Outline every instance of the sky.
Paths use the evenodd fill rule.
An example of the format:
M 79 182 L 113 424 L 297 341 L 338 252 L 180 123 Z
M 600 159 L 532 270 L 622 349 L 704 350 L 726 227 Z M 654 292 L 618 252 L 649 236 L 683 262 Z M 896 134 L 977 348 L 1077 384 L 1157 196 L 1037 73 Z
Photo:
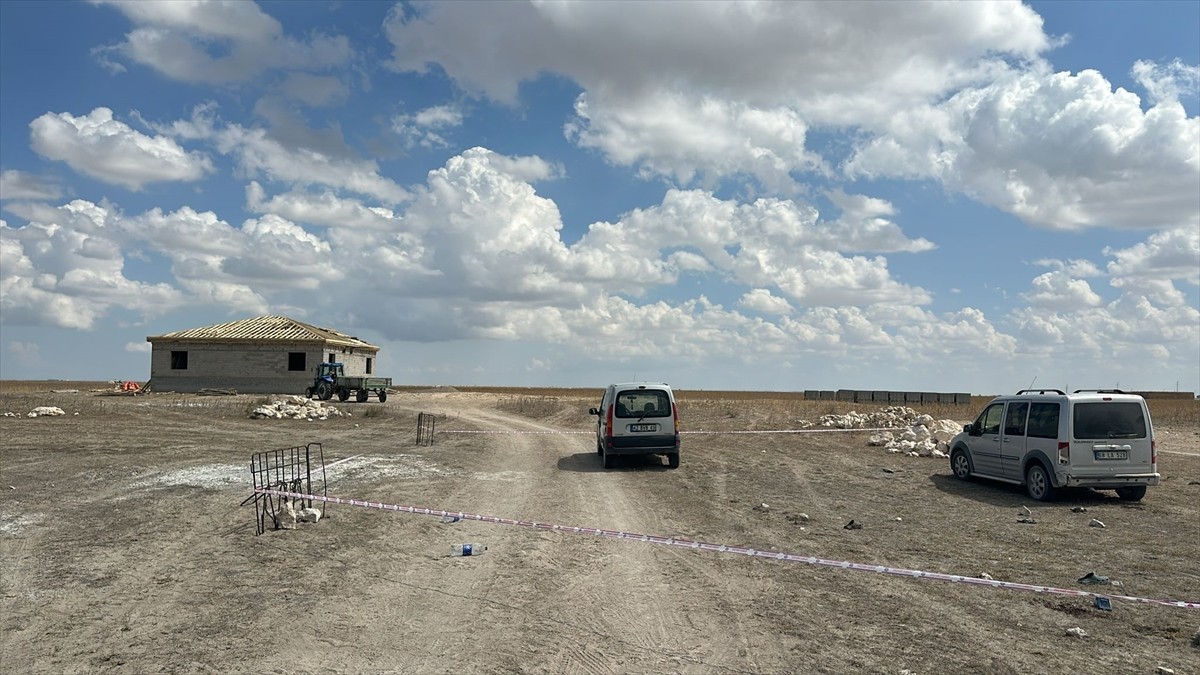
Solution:
M 148 380 L 151 336 L 272 313 L 339 330 L 381 346 L 376 372 L 399 384 L 600 387 L 613 381 L 663 380 L 682 390 L 876 389 L 1000 393 L 1036 387 L 1200 391 L 1200 3 L 1196 2 L 494 2 L 34 2 L 0 1 L 0 379 Z

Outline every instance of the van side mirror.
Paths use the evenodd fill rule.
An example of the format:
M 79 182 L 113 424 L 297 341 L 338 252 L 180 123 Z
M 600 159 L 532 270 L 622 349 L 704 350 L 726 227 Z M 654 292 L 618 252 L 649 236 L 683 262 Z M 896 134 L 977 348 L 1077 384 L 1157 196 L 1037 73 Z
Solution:
M 589 408 L 588 413 L 590 415 L 599 415 L 599 411 L 598 409 L 593 407 L 594 408 Z
M 973 423 L 963 425 L 963 431 L 967 433 L 971 436 L 979 436 L 980 434 L 978 427 Z

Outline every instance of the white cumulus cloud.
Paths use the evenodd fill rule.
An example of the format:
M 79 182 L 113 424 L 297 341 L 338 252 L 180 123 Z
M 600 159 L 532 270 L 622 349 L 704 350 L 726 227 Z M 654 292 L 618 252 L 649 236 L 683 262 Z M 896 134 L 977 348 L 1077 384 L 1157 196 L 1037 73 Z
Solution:
M 178 0 L 170 2 L 144 2 L 138 1 L 106 2 L 124 13 L 136 26 L 121 43 L 97 50 L 98 57 L 116 70 L 124 68 L 110 59 L 114 55 L 155 70 L 173 79 L 189 82 L 216 84 L 246 82 L 271 69 L 302 70 L 323 70 L 346 65 L 353 54 L 349 42 L 344 36 L 311 35 L 307 42 L 285 36 L 279 22 L 264 12 L 256 3 L 231 0 L 204 2 L 196 0 Z
M 1120 88 L 1114 91 L 1102 74 L 1088 70 L 1075 75 L 1035 70 L 1016 72 L 989 85 L 963 90 L 942 104 L 914 108 L 897 114 L 885 133 L 862 146 L 844 168 L 849 176 L 933 178 L 1035 225 L 1064 231 L 1096 226 L 1128 228 L 1200 227 L 1200 118 L 1188 116 L 1178 101 L 1164 101 L 1144 111 L 1137 96 Z
M 30 123 L 31 145 L 36 152 L 47 158 L 65 162 L 75 170 L 102 181 L 123 186 L 136 192 L 148 183 L 164 181 L 196 181 L 214 169 L 211 161 L 204 153 L 186 150 L 170 138 L 163 136 L 147 136 L 114 119 L 111 109 L 101 107 L 84 116 L 77 117 L 67 113 L 46 113 Z

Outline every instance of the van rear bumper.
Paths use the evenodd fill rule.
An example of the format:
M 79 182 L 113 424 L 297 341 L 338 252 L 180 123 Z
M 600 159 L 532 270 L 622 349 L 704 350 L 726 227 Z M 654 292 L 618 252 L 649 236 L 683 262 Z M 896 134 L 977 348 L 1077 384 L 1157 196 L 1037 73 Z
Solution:
M 662 435 L 614 436 L 605 440 L 605 451 L 610 454 L 617 455 L 639 455 L 675 453 L 679 452 L 680 443 L 678 434 Z
M 1158 486 L 1160 479 L 1160 473 L 1147 473 L 1145 474 L 1124 474 L 1104 476 L 1068 476 L 1064 484 L 1069 487 L 1085 487 L 1101 489 L 1112 489 L 1139 485 Z

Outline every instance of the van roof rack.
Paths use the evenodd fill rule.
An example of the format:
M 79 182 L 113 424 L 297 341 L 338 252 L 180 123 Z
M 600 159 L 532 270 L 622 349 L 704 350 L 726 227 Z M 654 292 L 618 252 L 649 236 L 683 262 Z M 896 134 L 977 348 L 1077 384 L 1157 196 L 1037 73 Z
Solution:
M 1051 394 L 1065 395 L 1064 391 L 1057 389 L 1025 389 L 1017 391 L 1016 395 L 1028 394 L 1031 393 L 1042 394 L 1053 393 Z
M 1120 394 L 1125 394 L 1128 392 L 1118 389 L 1077 389 L 1072 393 L 1097 393 Z

